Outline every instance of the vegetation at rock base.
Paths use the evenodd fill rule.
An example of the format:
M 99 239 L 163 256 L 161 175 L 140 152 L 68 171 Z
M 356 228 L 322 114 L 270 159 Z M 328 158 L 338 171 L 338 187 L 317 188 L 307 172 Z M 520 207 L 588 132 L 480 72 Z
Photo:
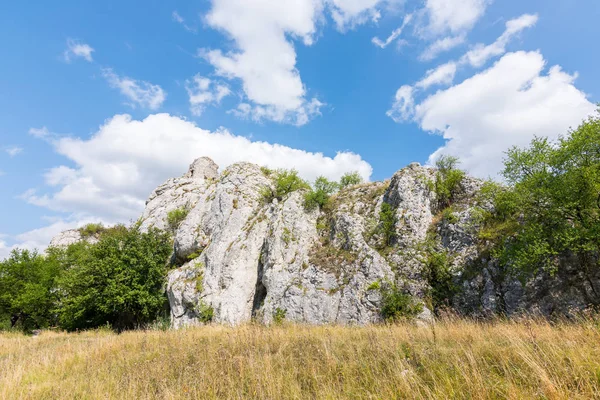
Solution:
M 280 308 L 276 308 L 274 312 L 273 313 L 273 323 L 278 325 L 283 323 L 285 319 L 287 312 L 287 310 Z
M 172 249 L 172 241 L 167 233 L 153 229 L 143 234 L 136 225 L 130 228 L 118 226 L 103 231 L 97 243 L 80 242 L 65 248 L 50 248 L 45 256 L 25 250 L 15 251 L 7 260 L 0 262 L 0 327 L 20 329 L 26 331 L 53 326 L 68 330 L 96 328 L 107 325 L 117 330 L 130 329 L 152 322 L 165 311 L 167 303 L 163 288 L 168 268 L 167 261 Z
M 44 330 L 38 337 L 27 337 L 20 334 L 0 333 L 0 398 L 121 399 L 308 399 L 437 399 L 460 398 L 486 399 L 507 398 L 590 399 L 600 397 L 600 371 L 599 321 L 593 317 L 573 323 L 531 320 L 476 322 L 461 320 L 440 320 L 435 327 L 424 328 L 409 324 L 361 327 L 313 326 L 286 324 L 269 326 L 245 325 L 234 328 L 214 325 L 177 331 L 134 331 L 117 334 L 104 330 L 68 334 Z
M 172 210 L 167 213 L 167 222 L 169 226 L 172 230 L 176 230 L 179 226 L 185 219 L 189 213 L 188 209 L 184 207 L 182 207 Z
M 381 314 L 385 321 L 390 322 L 397 322 L 409 320 L 413 318 L 423 311 L 423 304 L 407 293 L 395 284 L 386 282 L 380 289 L 382 299 L 381 302 Z
M 497 233 L 491 237 L 495 243 L 494 253 L 503 263 L 519 273 L 534 273 L 540 269 L 553 273 L 559 268 L 561 256 L 573 255 L 585 276 L 599 268 L 600 234 L 600 116 L 596 114 L 582 123 L 579 127 L 554 143 L 545 138 L 535 138 L 527 148 L 513 148 L 507 153 L 503 175 L 508 183 L 506 187 L 489 184 L 487 190 L 493 206 L 493 211 L 486 214 L 485 231 Z M 600 305 L 600 295 L 594 300 Z M 595 292 L 600 293 L 600 288 L 594 288 Z

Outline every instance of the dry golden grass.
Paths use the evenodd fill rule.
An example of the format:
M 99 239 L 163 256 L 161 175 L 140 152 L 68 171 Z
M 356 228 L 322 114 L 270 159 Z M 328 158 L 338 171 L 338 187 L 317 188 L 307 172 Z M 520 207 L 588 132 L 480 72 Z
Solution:
M 0 334 L 0 397 L 4 399 L 34 398 L 51 399 L 181 399 L 185 398 L 204 399 L 301 399 L 508 398 L 512 399 L 535 398 L 561 399 L 600 398 L 600 329 L 596 321 L 590 319 L 574 324 L 552 324 L 542 321 L 478 323 L 458 320 L 440 322 L 433 328 L 421 328 L 409 325 L 357 327 L 285 325 L 279 327 L 243 326 L 235 328 L 215 326 L 177 331 L 135 331 L 119 335 L 104 331 L 74 334 L 46 332 L 35 338 L 16 334 Z

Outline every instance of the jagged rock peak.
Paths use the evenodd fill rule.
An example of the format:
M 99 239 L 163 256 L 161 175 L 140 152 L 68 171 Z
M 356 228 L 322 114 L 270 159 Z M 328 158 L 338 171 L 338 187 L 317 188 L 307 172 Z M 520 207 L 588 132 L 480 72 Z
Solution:
M 184 176 L 185 178 L 200 179 L 217 179 L 219 174 L 218 173 L 219 166 L 209 157 L 201 157 L 192 162 L 187 172 Z

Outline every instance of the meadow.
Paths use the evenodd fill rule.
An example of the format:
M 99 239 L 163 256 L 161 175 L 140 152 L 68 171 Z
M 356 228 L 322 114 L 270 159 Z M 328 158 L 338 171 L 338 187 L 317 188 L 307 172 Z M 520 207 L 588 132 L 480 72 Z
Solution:
M 361 327 L 327 326 L 311 326 L 285 323 L 270 327 L 251 324 L 235 327 L 213 325 L 181 330 L 138 330 L 117 334 L 105 329 L 75 333 L 44 331 L 35 337 L 16 333 L 0 333 L 0 398 L 5 399 L 427 399 L 435 398 L 508 399 L 538 398 L 553 399 L 600 398 L 600 319 L 586 318 L 573 323 L 528 319 L 479 322 L 457 319 L 442 320 L 433 326 L 420 327 L 410 323 Z

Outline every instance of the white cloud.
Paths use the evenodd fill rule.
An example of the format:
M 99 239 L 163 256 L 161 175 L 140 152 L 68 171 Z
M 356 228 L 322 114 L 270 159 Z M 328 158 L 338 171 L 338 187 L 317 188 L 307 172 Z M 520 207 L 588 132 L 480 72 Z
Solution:
M 280 145 L 263 142 L 253 142 L 244 137 L 233 135 L 226 131 L 210 132 L 202 129 L 190 122 L 165 114 L 154 114 L 143 120 L 133 120 L 127 115 L 118 115 L 109 120 L 89 139 L 63 137 L 53 142 L 57 152 L 67 157 L 74 167 L 60 166 L 51 169 L 45 176 L 46 182 L 51 188 L 50 193 L 40 194 L 30 190 L 22 195 L 28 202 L 57 211 L 73 213 L 79 219 L 92 216 L 99 218 L 108 223 L 121 222 L 137 219 L 143 210 L 145 201 L 153 189 L 169 178 L 182 175 L 194 159 L 203 156 L 209 156 L 223 168 L 237 161 L 248 161 L 274 168 L 296 168 L 304 178 L 312 180 L 321 174 L 331 179 L 338 179 L 345 172 L 356 170 L 367 180 L 373 168 L 358 155 L 348 152 L 340 152 L 333 158 Z
M 216 83 L 210 79 L 197 74 L 190 80 L 186 81 L 186 90 L 189 96 L 190 108 L 193 115 L 200 116 L 207 105 L 220 103 L 223 98 L 232 93 L 226 84 Z
M 434 42 L 426 48 L 420 56 L 420 60 L 424 61 L 428 61 L 432 60 L 442 53 L 450 50 L 460 45 L 465 42 L 466 36 L 463 34 L 455 36 L 450 36 L 439 39 Z
M 172 14 L 172 20 L 176 22 L 183 26 L 186 31 L 193 33 L 197 33 L 197 29 L 194 27 L 190 26 L 186 23 L 184 19 L 177 11 L 173 11 Z
M 455 34 L 470 30 L 483 15 L 490 0 L 426 0 L 425 8 L 428 18 L 428 24 L 425 29 L 429 34 L 436 35 L 442 34 L 448 32 Z
M 410 120 L 414 114 L 415 96 L 419 91 L 423 91 L 435 85 L 448 85 L 452 83 L 457 72 L 458 68 L 470 65 L 474 67 L 480 67 L 491 58 L 504 54 L 509 41 L 523 30 L 534 25 L 537 21 L 537 15 L 525 14 L 517 18 L 510 20 L 506 23 L 506 28 L 502 35 L 492 44 L 485 46 L 481 44 L 477 45 L 465 54 L 459 60 L 448 62 L 426 72 L 425 76 L 413 86 L 409 85 L 404 85 L 397 91 L 396 96 L 391 108 L 386 114 L 396 122 L 400 122 Z
M 262 0 L 212 0 L 212 7 L 206 18 L 208 25 L 225 33 L 233 40 L 235 49 L 225 54 L 220 50 L 203 50 L 199 53 L 214 66 L 217 74 L 230 79 L 240 79 L 246 96 L 252 102 L 259 106 L 274 110 L 274 115 L 300 113 L 309 101 L 306 97 L 306 90 L 296 66 L 296 54 L 292 40 L 301 38 L 306 45 L 312 44 L 316 29 L 316 22 L 320 19 L 323 5 L 318 1 L 281 0 L 274 2 L 266 2 Z
M 23 149 L 19 147 L 13 146 L 5 148 L 6 153 L 11 157 L 13 157 L 21 153 L 22 153 Z
M 398 89 L 395 95 L 394 102 L 391 109 L 387 111 L 386 115 L 393 119 L 396 122 L 401 122 L 407 120 L 411 118 L 414 112 L 414 88 L 409 85 L 404 85 Z
M 471 50 L 465 54 L 461 60 L 461 63 L 467 63 L 475 67 L 481 67 L 490 59 L 496 56 L 503 55 L 506 51 L 506 47 L 510 40 L 522 31 L 527 28 L 533 27 L 537 22 L 539 16 L 532 14 L 525 14 L 517 18 L 510 20 L 506 23 L 506 28 L 503 34 L 493 43 L 489 45 L 478 44 Z
M 377 22 L 381 17 L 381 8 L 393 8 L 403 3 L 403 0 L 327 0 L 332 16 L 338 30 L 343 32 L 356 26 L 370 21 Z
M 408 14 L 404 17 L 402 25 L 393 31 L 388 37 L 385 41 L 383 41 L 377 37 L 372 37 L 372 43 L 381 48 L 385 48 L 386 47 L 400 36 L 405 27 L 411 22 L 412 18 L 412 14 Z
M 46 138 L 50 136 L 51 134 L 45 125 L 44 127 L 40 128 L 30 128 L 29 130 L 29 134 L 35 137 L 40 138 Z
M 104 77 L 112 88 L 118 89 L 121 93 L 131 101 L 130 105 L 134 107 L 137 105 L 154 110 L 159 109 L 166 97 L 166 94 L 160 86 L 144 81 L 139 81 L 126 77 L 120 77 L 110 68 L 105 68 L 101 71 Z
M 67 39 L 67 48 L 63 54 L 64 60 L 70 63 L 73 57 L 80 57 L 84 59 L 89 62 L 93 62 L 92 53 L 95 50 L 90 46 L 77 40 L 71 39 Z
M 568 128 L 577 126 L 582 119 L 594 112 L 596 108 L 574 84 L 576 76 L 563 72 L 559 66 L 553 66 L 545 74 L 545 62 L 540 52 L 518 52 L 506 54 L 492 67 L 456 85 L 429 97 L 415 107 L 414 119 L 423 130 L 442 135 L 448 142 L 430 156 L 430 163 L 442 154 L 451 154 L 459 157 L 467 170 L 479 177 L 493 176 L 501 170 L 504 152 L 513 145 L 526 146 L 534 136 L 546 136 L 553 139 L 567 132 Z
M 441 65 L 434 69 L 427 71 L 426 76 L 414 85 L 422 89 L 426 89 L 434 85 L 442 84 L 447 85 L 452 83 L 457 70 L 457 64 L 454 62 L 450 62 Z

